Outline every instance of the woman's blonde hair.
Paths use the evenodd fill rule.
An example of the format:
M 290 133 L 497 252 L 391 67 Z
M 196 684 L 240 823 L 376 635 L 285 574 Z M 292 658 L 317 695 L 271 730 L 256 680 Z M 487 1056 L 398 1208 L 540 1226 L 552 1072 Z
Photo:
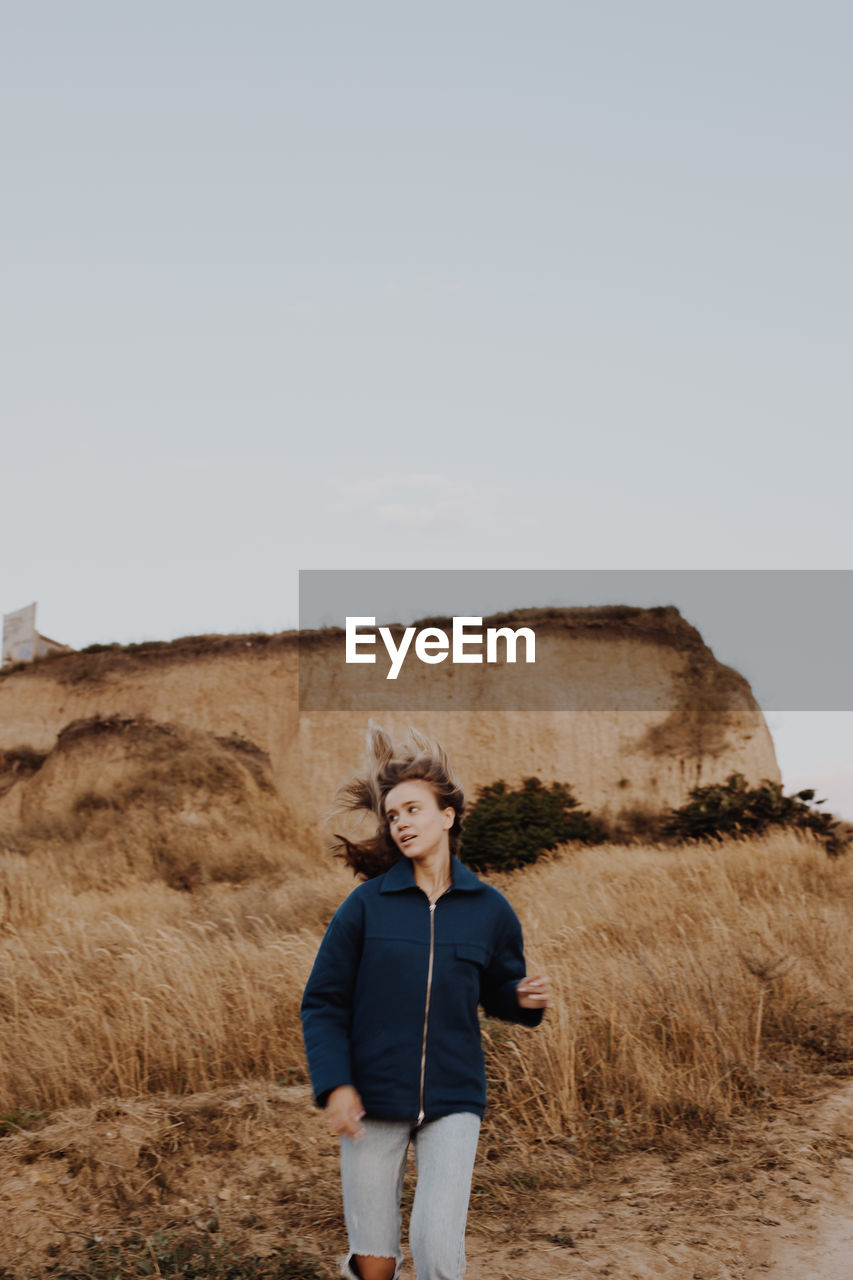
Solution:
M 356 843 L 339 834 L 335 836 L 337 854 L 357 873 L 369 879 L 383 873 L 402 856 L 392 839 L 384 807 L 385 798 L 391 790 L 403 781 L 422 780 L 430 785 L 440 809 L 453 808 L 456 816 L 448 834 L 451 855 L 459 852 L 465 801 L 464 794 L 453 775 L 445 750 L 439 743 L 410 727 L 410 742 L 396 745 L 385 731 L 371 721 L 367 734 L 367 759 L 365 769 L 337 792 L 335 809 L 339 814 L 364 810 L 376 814 L 378 824 L 375 836 Z

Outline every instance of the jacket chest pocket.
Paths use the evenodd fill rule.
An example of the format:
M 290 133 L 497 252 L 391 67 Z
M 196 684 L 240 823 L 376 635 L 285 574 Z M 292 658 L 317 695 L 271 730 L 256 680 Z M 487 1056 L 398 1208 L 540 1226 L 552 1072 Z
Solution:
M 450 961 L 445 970 L 445 983 L 442 1004 L 448 1025 L 452 1028 L 469 1030 L 477 1024 L 477 1008 L 481 998 L 481 983 L 489 958 L 487 947 L 474 943 L 465 942 L 452 944 Z
M 485 968 L 488 960 L 488 951 L 484 946 L 474 943 L 465 942 L 453 944 L 455 956 L 458 961 L 468 962 L 476 965 L 481 969 Z

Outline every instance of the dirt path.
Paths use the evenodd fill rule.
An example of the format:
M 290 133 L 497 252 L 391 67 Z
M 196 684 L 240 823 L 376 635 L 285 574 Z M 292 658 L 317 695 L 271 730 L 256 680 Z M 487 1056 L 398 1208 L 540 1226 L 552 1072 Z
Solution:
M 747 1276 L 772 1280 L 850 1280 L 853 1275 L 853 1081 L 819 1100 L 776 1115 L 752 1150 L 694 1152 L 669 1163 L 651 1155 L 626 1160 L 620 1171 L 608 1170 L 600 1182 L 561 1195 L 549 1194 L 540 1212 L 518 1240 L 474 1229 L 469 1235 L 467 1280 L 567 1280 L 603 1276 L 618 1280 L 746 1280 Z
M 508 1166 L 480 1163 L 469 1222 L 467 1280 L 760 1280 L 850 1280 L 853 1275 L 853 1079 L 841 1084 L 825 1076 L 816 1098 L 792 1102 L 722 1141 L 699 1145 L 669 1157 L 656 1153 L 631 1154 L 563 1178 L 558 1188 L 533 1192 L 518 1160 Z M 194 1095 L 109 1102 L 56 1114 L 45 1128 L 0 1139 L 0 1273 L 12 1280 L 36 1280 L 79 1254 L 91 1233 L 112 1238 L 126 1232 L 219 1232 L 248 1255 L 273 1258 L 282 1247 L 284 1222 L 298 1247 L 330 1268 L 344 1250 L 337 1147 L 310 1103 L 308 1087 L 253 1083 Z M 406 1247 L 405 1280 L 413 1275 Z
M 767 1269 L 765 1273 L 774 1280 L 849 1280 L 853 1273 L 853 1153 L 838 1159 L 821 1194 L 814 1195 L 815 1203 L 789 1223 L 785 1224 L 775 1236 L 764 1259 Z M 853 1084 L 848 1084 L 845 1088 L 827 1099 L 819 1111 L 821 1125 L 831 1133 L 853 1135 Z
M 813 1277 L 822 1280 L 848 1280 L 853 1272 L 853 1183 L 851 1185 L 849 1197 L 829 1209 L 820 1211 L 815 1221 L 807 1226 L 808 1239 L 804 1239 L 801 1231 L 782 1238 L 773 1255 L 767 1274 L 774 1280 L 806 1280 Z

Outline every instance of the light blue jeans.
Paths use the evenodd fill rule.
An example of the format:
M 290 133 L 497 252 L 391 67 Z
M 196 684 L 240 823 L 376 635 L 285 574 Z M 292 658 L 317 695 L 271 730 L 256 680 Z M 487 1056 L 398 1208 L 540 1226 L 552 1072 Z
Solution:
M 481 1122 L 475 1113 L 459 1112 L 414 1127 L 411 1122 L 363 1118 L 364 1136 L 358 1143 L 342 1135 L 340 1142 L 341 1171 L 345 1218 L 351 1254 L 342 1267 L 342 1276 L 356 1276 L 351 1264 L 352 1254 L 396 1258 L 396 1278 L 402 1265 L 400 1204 L 409 1142 L 414 1146 L 417 1180 L 408 1237 L 418 1280 L 461 1280 L 466 1264 L 464 1241 L 471 1182 Z

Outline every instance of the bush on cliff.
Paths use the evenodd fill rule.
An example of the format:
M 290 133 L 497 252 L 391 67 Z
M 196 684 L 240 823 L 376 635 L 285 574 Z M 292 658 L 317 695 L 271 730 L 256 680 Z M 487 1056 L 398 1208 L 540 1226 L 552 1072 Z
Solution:
M 812 831 L 825 845 L 828 853 L 835 855 L 841 852 L 845 844 L 838 821 L 829 813 L 819 811 L 809 806 L 816 792 L 808 789 L 786 796 L 779 784 L 765 779 L 759 787 L 749 788 L 743 775 L 735 773 L 729 776 L 725 784 L 715 784 L 694 788 L 690 793 L 690 801 L 680 808 L 671 810 L 662 823 L 661 833 L 664 838 L 679 841 L 689 839 L 720 840 L 727 836 L 749 836 L 762 834 L 773 828 L 795 828 Z
M 462 857 L 472 869 L 506 871 L 534 862 L 544 852 L 569 841 L 600 844 L 604 838 L 603 827 L 587 812 L 579 810 L 577 801 L 565 784 L 555 782 L 547 789 L 536 776 L 522 780 L 521 788 L 511 789 L 502 781 L 480 788 L 474 803 L 467 811 L 464 822 Z

